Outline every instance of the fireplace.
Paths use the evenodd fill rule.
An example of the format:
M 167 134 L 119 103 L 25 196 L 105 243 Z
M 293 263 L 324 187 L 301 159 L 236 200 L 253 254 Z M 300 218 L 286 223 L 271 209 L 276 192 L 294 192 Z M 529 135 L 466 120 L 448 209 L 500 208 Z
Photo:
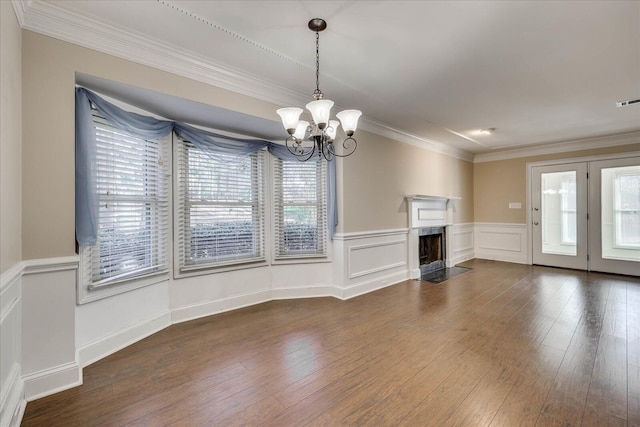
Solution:
M 418 243 L 419 266 L 421 275 L 434 271 L 446 268 L 446 236 L 445 227 L 428 227 L 417 230 L 419 238 Z
M 424 274 L 453 267 L 453 254 L 456 241 L 450 231 L 454 217 L 454 201 L 460 200 L 460 197 L 447 196 L 407 195 L 409 227 L 408 258 L 411 278 L 420 279 Z

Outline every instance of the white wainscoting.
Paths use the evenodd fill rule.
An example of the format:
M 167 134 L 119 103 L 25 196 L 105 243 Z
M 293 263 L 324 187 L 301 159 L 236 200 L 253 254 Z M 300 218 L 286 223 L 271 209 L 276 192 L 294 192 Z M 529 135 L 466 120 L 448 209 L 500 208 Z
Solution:
M 22 378 L 21 347 L 21 319 L 22 297 L 21 293 L 22 263 L 19 263 L 9 269 L 0 276 L 0 426 L 17 426 L 22 416 L 26 402 L 23 397 L 24 393 L 24 383 Z
M 475 243 L 474 250 L 476 258 L 509 262 L 524 264 L 528 264 L 528 244 L 526 224 L 490 223 L 475 223 Z
M 474 225 L 473 223 L 466 223 L 464 224 L 454 224 L 448 227 L 449 233 L 448 237 L 450 250 L 448 254 L 447 267 L 451 267 L 457 264 L 475 258 L 475 248 L 474 244 L 475 240 Z
M 165 282 L 142 288 L 90 303 L 76 306 L 76 345 L 78 349 L 78 359 L 81 367 L 85 367 L 171 325 L 171 315 L 169 309 L 167 280 Z
M 336 258 L 334 262 L 334 278 L 336 297 L 343 299 L 347 299 L 385 287 L 409 278 L 408 263 L 408 229 L 401 229 L 362 233 L 342 233 L 334 235 L 334 241 Z
M 75 321 L 76 287 L 79 258 L 75 256 L 67 257 L 24 261 L 22 276 L 22 325 L 21 348 L 22 372 L 25 385 L 25 399 L 29 401 L 82 384 L 81 368 L 78 362 L 75 341 Z

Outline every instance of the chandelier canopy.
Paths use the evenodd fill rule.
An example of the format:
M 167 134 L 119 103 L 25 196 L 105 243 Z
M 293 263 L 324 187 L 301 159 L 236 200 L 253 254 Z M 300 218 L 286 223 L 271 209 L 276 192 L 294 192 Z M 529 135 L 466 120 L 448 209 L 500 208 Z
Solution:
M 337 157 L 346 157 L 354 153 L 358 143 L 353 137 L 357 128 L 358 120 L 362 113 L 358 110 L 345 110 L 335 114 L 339 121 L 330 119 L 330 111 L 334 104 L 332 100 L 324 99 L 324 95 L 319 88 L 319 33 L 327 28 L 326 20 L 315 18 L 308 22 L 308 28 L 316 33 L 316 88 L 312 96 L 314 100 L 305 105 L 312 117 L 312 122 L 299 119 L 304 109 L 296 107 L 279 108 L 276 113 L 281 117 L 283 125 L 289 135 L 285 141 L 286 148 L 301 161 L 309 161 L 317 150 L 319 156 L 324 157 L 328 162 Z M 346 137 L 342 142 L 342 153 L 336 152 L 335 140 L 338 128 L 341 123 Z

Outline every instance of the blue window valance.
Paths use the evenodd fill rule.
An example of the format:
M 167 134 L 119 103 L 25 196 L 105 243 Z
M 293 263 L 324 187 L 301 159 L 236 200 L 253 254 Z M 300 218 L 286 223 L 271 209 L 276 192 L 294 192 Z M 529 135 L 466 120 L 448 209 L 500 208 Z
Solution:
M 104 118 L 123 131 L 135 137 L 147 139 L 160 139 L 174 132 L 182 139 L 190 142 L 203 151 L 212 151 L 240 155 L 248 155 L 265 148 L 274 156 L 283 160 L 298 160 L 283 145 L 264 140 L 236 138 L 196 128 L 185 123 L 168 120 L 162 120 L 126 111 L 110 103 L 94 93 L 79 86 L 76 90 L 75 149 L 75 217 L 76 239 L 81 246 L 96 244 L 98 229 L 99 196 L 97 190 L 95 174 L 96 150 L 96 137 L 91 110 L 93 105 Z M 337 203 L 335 162 L 327 162 L 328 174 L 328 202 L 328 231 L 331 239 L 334 235 L 337 222 Z

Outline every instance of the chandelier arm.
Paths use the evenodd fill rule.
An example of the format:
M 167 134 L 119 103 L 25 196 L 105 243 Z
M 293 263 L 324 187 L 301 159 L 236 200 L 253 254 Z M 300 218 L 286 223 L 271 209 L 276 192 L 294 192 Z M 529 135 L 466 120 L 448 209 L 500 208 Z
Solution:
M 311 158 L 315 153 L 315 144 L 310 150 L 308 156 L 305 157 L 301 155 L 297 156 L 296 156 L 299 161 L 304 162 L 305 162 L 311 159 Z
M 322 147 L 321 152 L 322 156 L 325 160 L 329 162 L 333 160 L 335 154 L 332 149 L 333 144 L 329 143 L 326 139 L 327 138 L 323 138 L 322 141 Z
M 352 137 L 346 137 L 342 143 L 343 150 L 346 150 L 347 154 L 339 154 L 335 151 L 334 144 L 327 144 L 329 147 L 328 148 L 332 155 L 338 157 L 347 157 L 351 155 L 356 151 L 357 147 L 357 141 Z
M 301 145 L 295 137 L 291 136 L 285 139 L 285 145 L 289 152 L 301 161 L 305 161 L 311 158 L 315 151 L 315 145 L 306 149 Z

